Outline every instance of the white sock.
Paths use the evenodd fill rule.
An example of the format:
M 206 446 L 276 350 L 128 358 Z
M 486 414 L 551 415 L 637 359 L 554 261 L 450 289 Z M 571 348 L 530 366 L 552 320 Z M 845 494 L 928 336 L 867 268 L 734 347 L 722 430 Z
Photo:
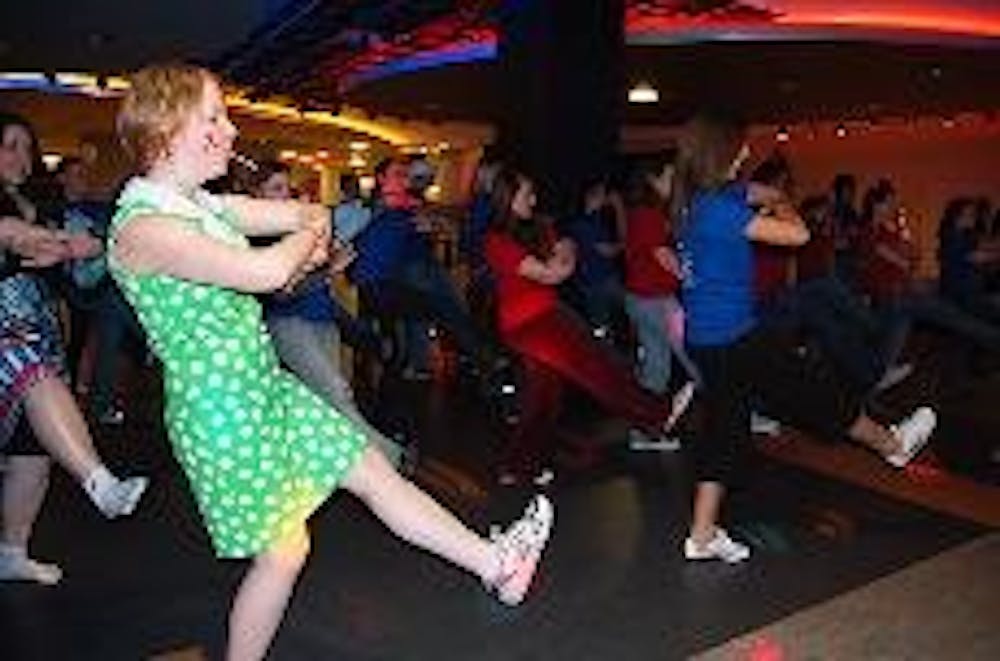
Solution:
M 0 580 L 9 581 L 31 581 L 46 585 L 54 585 L 62 579 L 62 570 L 58 565 L 39 562 L 27 556 L 27 552 L 24 546 L 8 544 L 0 544 Z

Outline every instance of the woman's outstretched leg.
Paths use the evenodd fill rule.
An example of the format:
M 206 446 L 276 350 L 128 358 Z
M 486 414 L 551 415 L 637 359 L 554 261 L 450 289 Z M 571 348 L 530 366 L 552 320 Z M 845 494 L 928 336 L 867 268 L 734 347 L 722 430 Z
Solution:
M 74 398 L 65 384 L 56 377 L 45 377 L 30 388 L 25 399 L 25 408 L 32 428 L 41 446 L 80 482 L 87 494 L 104 515 L 111 518 L 132 513 L 149 482 L 144 476 L 120 480 L 111 473 L 98 456 L 85 421 Z
M 362 500 L 391 531 L 405 541 L 427 550 L 478 576 L 488 587 L 496 589 L 498 598 L 509 605 L 515 605 L 522 600 L 529 586 L 542 552 L 548 540 L 554 516 L 551 502 L 543 496 L 536 496 L 523 516 L 502 532 L 487 540 L 471 530 L 419 488 L 398 474 L 378 451 L 368 446 L 346 477 L 342 486 Z

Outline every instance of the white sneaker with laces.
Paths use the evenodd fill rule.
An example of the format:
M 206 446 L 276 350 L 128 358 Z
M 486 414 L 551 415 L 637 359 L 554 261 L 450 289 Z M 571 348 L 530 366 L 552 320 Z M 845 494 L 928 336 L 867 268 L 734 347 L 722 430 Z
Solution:
M 540 494 L 534 497 L 522 516 L 502 532 L 496 529 L 492 530 L 490 536 L 498 555 L 498 567 L 496 576 L 486 582 L 487 589 L 495 590 L 498 600 L 506 605 L 515 606 L 522 602 L 534 576 L 543 551 L 548 541 L 554 520 L 554 509 L 550 499 Z
M 148 477 L 134 477 L 123 480 L 116 478 L 103 467 L 96 470 L 83 484 L 85 490 L 103 515 L 108 518 L 115 518 L 132 514 L 148 485 Z
M 930 438 L 936 426 L 937 418 L 935 411 L 929 407 L 920 407 L 909 416 L 899 423 L 890 428 L 894 436 L 899 441 L 900 447 L 896 452 L 885 456 L 885 460 L 891 465 L 898 468 L 904 468 L 920 451 Z
M 717 559 L 730 564 L 739 563 L 749 558 L 751 554 L 750 547 L 733 540 L 729 537 L 725 530 L 717 527 L 711 540 L 704 544 L 698 544 L 690 537 L 686 538 L 684 545 L 684 555 L 687 560 L 713 560 Z

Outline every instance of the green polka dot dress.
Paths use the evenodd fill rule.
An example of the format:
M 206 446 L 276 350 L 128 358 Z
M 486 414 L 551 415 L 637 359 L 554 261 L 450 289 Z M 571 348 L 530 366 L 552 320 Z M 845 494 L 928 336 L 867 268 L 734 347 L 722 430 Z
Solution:
M 132 273 L 112 258 L 116 233 L 134 216 L 153 213 L 176 217 L 218 240 L 237 245 L 247 245 L 220 199 L 201 190 L 191 199 L 142 178 L 134 178 L 122 191 L 108 241 L 109 268 L 147 333 L 152 347 L 164 365 L 165 415 L 170 443 L 189 481 L 218 557 L 249 557 L 263 552 L 284 536 L 299 529 L 315 509 L 325 501 L 357 459 L 366 442 L 359 429 L 290 374 L 282 370 L 262 320 L 261 306 L 253 296 L 217 286 L 160 275 Z

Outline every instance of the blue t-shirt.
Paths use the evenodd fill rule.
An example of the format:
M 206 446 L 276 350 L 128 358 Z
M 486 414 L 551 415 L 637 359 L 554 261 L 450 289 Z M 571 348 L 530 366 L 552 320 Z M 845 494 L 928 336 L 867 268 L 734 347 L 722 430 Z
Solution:
M 687 327 L 686 336 L 688 343 L 697 346 L 716 346 L 730 344 L 755 327 L 754 300 L 753 255 L 751 241 L 745 236 L 745 229 L 755 214 L 748 204 L 746 186 L 732 183 L 720 189 L 696 194 L 691 203 L 678 243 L 678 250 L 684 274 L 683 296 Z
M 572 239 L 577 247 L 577 260 L 573 278 L 573 282 L 581 287 L 586 288 L 604 283 L 615 276 L 615 258 L 606 256 L 600 253 L 596 247 L 600 244 L 616 243 L 616 237 L 610 221 L 602 212 L 598 211 L 587 214 L 582 213 L 569 221 L 566 226 L 565 235 Z
M 399 274 L 403 266 L 411 261 L 429 259 L 433 257 L 427 240 L 415 227 L 413 221 L 413 212 L 408 210 L 384 208 L 377 212 L 368 225 L 357 237 L 354 242 L 358 255 L 351 267 L 349 274 L 354 283 L 359 286 L 390 279 Z

